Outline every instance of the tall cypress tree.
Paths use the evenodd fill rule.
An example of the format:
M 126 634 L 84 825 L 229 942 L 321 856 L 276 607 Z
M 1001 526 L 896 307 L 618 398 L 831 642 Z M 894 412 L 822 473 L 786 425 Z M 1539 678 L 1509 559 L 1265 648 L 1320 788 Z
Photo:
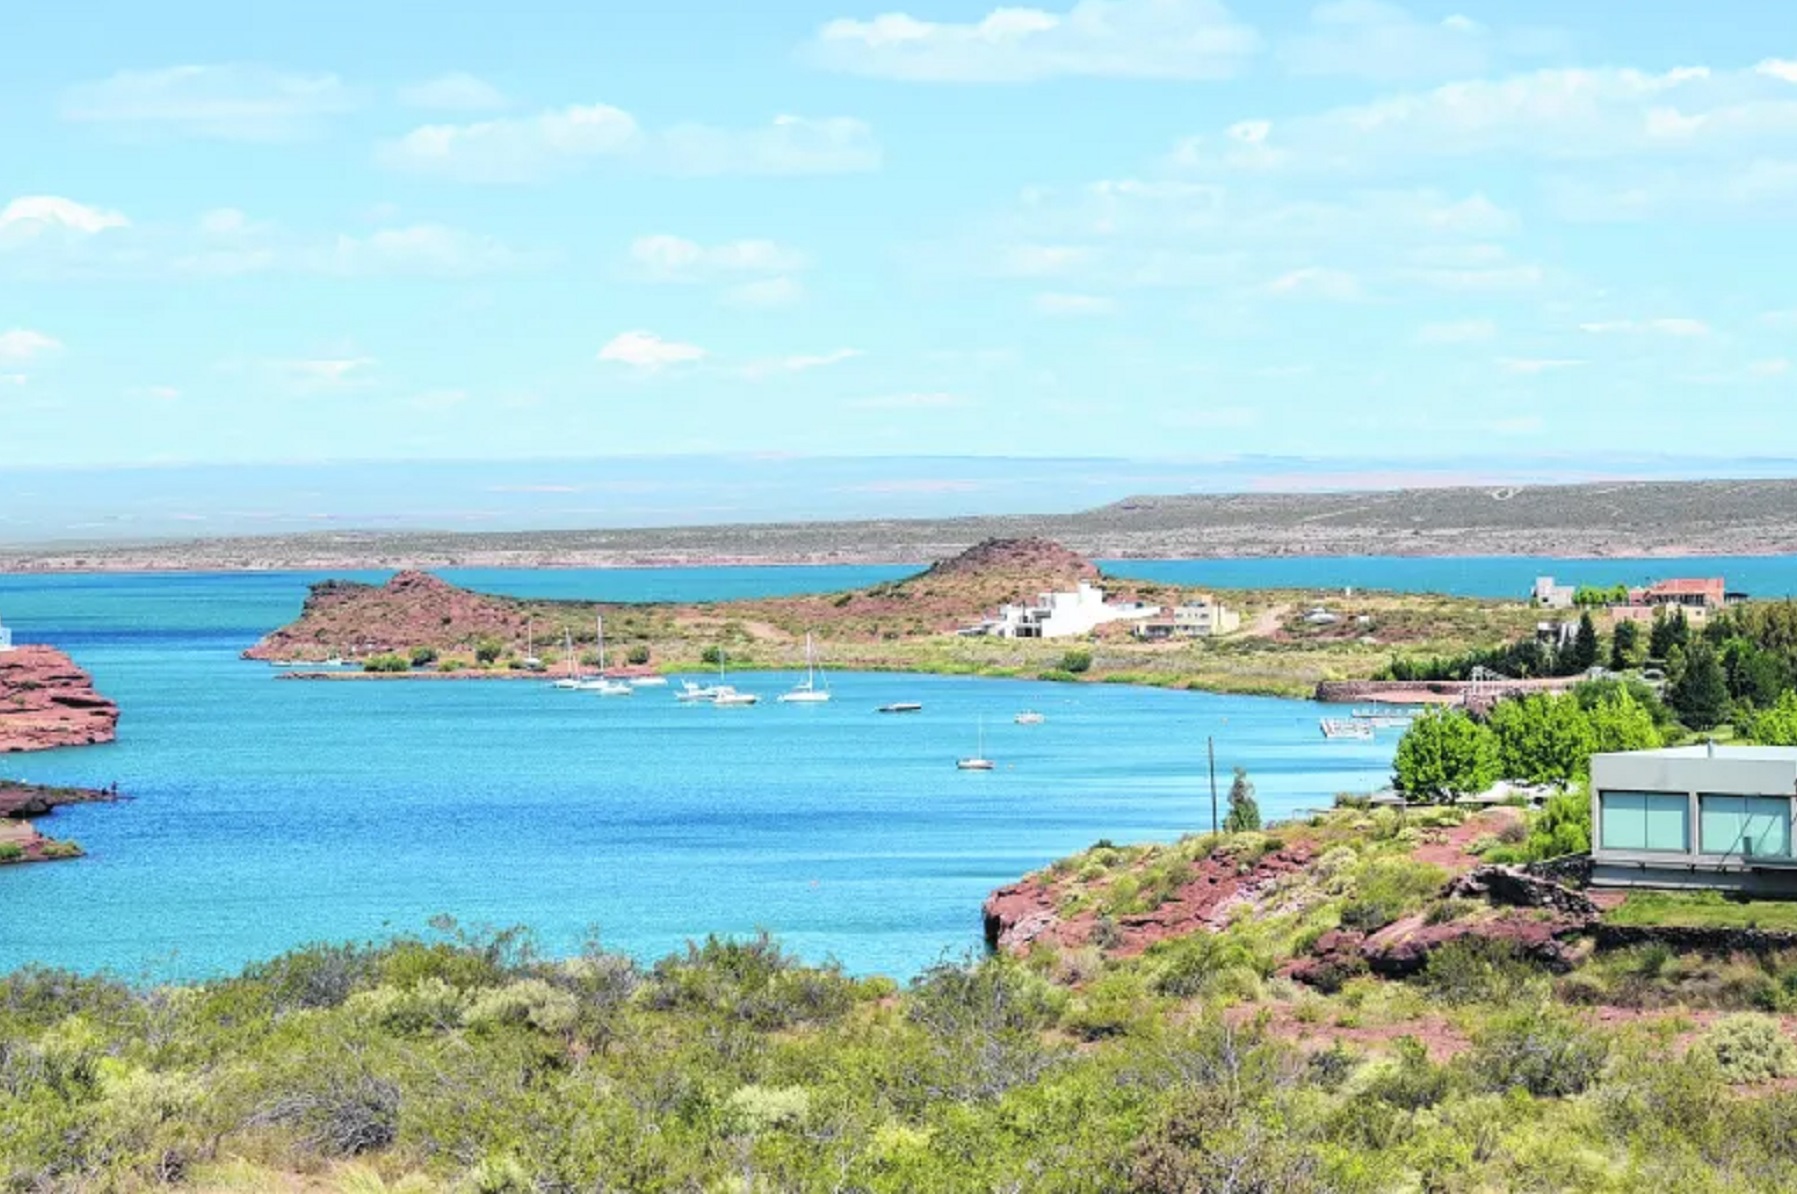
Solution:
M 1637 623 L 1625 620 L 1618 623 L 1613 632 L 1609 667 L 1614 671 L 1623 671 L 1637 666 L 1641 663 L 1640 646 L 1640 629 Z
M 1599 636 L 1590 612 L 1586 611 L 1581 616 L 1577 632 L 1568 654 L 1567 673 L 1574 674 L 1585 672 L 1597 665 L 1600 651 Z

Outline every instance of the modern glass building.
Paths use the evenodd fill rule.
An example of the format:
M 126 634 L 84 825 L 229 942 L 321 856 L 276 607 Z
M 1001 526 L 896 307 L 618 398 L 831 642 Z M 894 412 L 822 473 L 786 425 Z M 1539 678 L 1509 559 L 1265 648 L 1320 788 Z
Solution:
M 1793 855 L 1792 822 L 1797 806 L 1797 748 L 1699 746 L 1593 756 L 1592 762 L 1593 880 L 1594 885 L 1711 888 L 1766 894 L 1797 894 L 1797 856 Z

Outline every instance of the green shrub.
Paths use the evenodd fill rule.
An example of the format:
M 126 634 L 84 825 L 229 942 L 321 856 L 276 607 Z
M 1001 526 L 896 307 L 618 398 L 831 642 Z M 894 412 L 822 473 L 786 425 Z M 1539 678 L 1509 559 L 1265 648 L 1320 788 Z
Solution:
M 16 862 L 25 857 L 25 850 L 23 846 L 15 842 L 0 842 L 0 863 Z
M 775 1088 L 750 1085 L 739 1088 L 730 1095 L 725 1104 L 726 1131 L 733 1135 L 760 1135 L 768 1132 L 802 1126 L 810 1113 L 810 1095 L 803 1087 Z
M 1093 655 L 1089 650 L 1075 649 L 1064 653 L 1061 659 L 1058 670 L 1077 675 L 1083 674 L 1091 669 L 1093 662 Z
M 708 646 L 702 650 L 700 657 L 701 663 L 714 666 L 721 664 L 724 660 L 724 654 L 722 648 L 715 646 Z
M 374 673 L 401 673 L 409 671 L 412 667 L 409 657 L 396 653 L 382 653 L 371 656 L 364 661 L 363 671 Z
M 1035 676 L 1038 681 L 1048 682 L 1069 683 L 1078 681 L 1078 675 L 1065 669 L 1051 669 L 1040 672 Z
M 412 649 L 410 653 L 410 663 L 412 667 L 419 668 L 426 667 L 436 662 L 439 657 L 437 649 L 427 646 L 420 646 Z
M 471 1028 L 488 1028 L 502 1026 L 528 1026 L 548 1035 L 563 1035 L 572 1030 L 578 1020 L 579 1006 L 574 996 L 540 979 L 525 979 L 502 987 L 485 990 L 475 996 L 464 1012 L 463 1021 Z
M 1520 1088 L 1537 1097 L 1561 1097 L 1579 1094 L 1596 1083 L 1608 1056 L 1608 1041 L 1592 1032 L 1570 1015 L 1541 1006 L 1506 1014 L 1478 1035 L 1468 1065 L 1482 1088 L 1497 1091 Z
M 504 652 L 505 648 L 504 644 L 498 639 L 488 637 L 480 639 L 475 648 L 475 657 L 477 662 L 483 665 L 490 665 L 496 662 Z
M 1784 1034 L 1778 1021 L 1766 1015 L 1744 1013 L 1728 1017 L 1716 1023 L 1703 1037 L 1701 1047 L 1717 1064 L 1724 1078 L 1731 1083 L 1765 1082 L 1797 1075 L 1797 1046 Z
M 631 647 L 627 653 L 627 662 L 634 666 L 645 666 L 651 661 L 651 648 L 645 644 L 638 644 Z
M 1363 864 L 1355 877 L 1352 897 L 1341 913 L 1341 926 L 1371 933 L 1418 909 L 1440 891 L 1446 879 L 1446 873 L 1439 867 L 1406 859 L 1380 858 Z

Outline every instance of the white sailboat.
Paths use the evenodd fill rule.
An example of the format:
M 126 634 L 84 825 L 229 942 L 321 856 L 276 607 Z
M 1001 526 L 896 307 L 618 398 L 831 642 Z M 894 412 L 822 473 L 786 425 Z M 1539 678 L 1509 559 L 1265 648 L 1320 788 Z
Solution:
M 567 675 L 554 681 L 553 688 L 565 690 L 573 690 L 582 687 L 577 671 L 577 662 L 570 631 L 564 628 L 564 641 L 567 666 Z
M 832 698 L 826 683 L 822 688 L 818 688 L 818 676 L 814 657 L 812 637 L 808 631 L 806 641 L 806 678 L 778 698 L 779 703 L 826 703 Z
M 725 655 L 721 647 L 718 653 L 720 683 L 711 689 L 710 704 L 722 707 L 735 707 L 752 706 L 759 702 L 758 694 L 739 692 L 735 687 L 723 682 L 725 671 Z
M 983 745 L 983 718 L 979 721 L 978 738 L 978 747 L 975 756 L 959 759 L 956 764 L 957 769 L 967 771 L 991 771 L 995 769 L 995 763 L 985 757 Z
M 527 644 L 526 655 L 522 661 L 523 666 L 528 670 L 533 672 L 542 671 L 544 666 L 541 660 L 534 655 L 534 620 L 527 620 Z
M 634 694 L 634 689 L 629 683 L 606 677 L 605 672 L 604 639 L 603 634 L 602 616 L 596 616 L 596 630 L 599 676 L 585 686 L 601 696 L 628 696 Z

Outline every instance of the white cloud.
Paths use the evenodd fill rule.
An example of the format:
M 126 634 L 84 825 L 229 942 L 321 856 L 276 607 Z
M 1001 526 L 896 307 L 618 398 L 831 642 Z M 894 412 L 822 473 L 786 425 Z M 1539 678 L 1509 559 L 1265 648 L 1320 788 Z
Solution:
M 503 109 L 509 106 L 508 98 L 491 83 L 465 72 L 452 72 L 423 82 L 402 88 L 399 93 L 400 102 L 408 107 L 452 111 L 487 111 Z
M 1762 147 L 1771 139 L 1797 139 L 1797 103 L 1775 78 L 1754 70 L 1717 71 L 1697 66 L 1657 72 L 1605 67 L 1544 69 L 1503 78 L 1457 82 L 1430 90 L 1397 93 L 1378 100 L 1285 120 L 1256 122 L 1252 141 L 1235 134 L 1242 121 L 1218 133 L 1179 141 L 1169 160 L 1177 168 L 1205 173 L 1360 172 L 1380 169 L 1399 159 L 1504 154 L 1516 158 L 1574 161 Z
M 1537 375 L 1579 367 L 1585 364 L 1584 360 L 1563 358 L 1504 358 L 1499 361 L 1499 366 L 1507 372 L 1525 375 Z
M 1759 63 L 1755 69 L 1760 74 L 1787 82 L 1797 84 L 1797 60 L 1768 59 Z
M 1792 371 L 1793 365 L 1789 359 L 1781 358 L 1754 361 L 1748 365 L 1748 372 L 1750 376 L 1763 379 L 1786 376 Z
M 620 109 L 602 104 L 571 106 L 517 119 L 496 119 L 467 124 L 439 124 L 420 127 L 377 149 L 377 161 L 392 169 L 477 183 L 517 183 L 538 180 L 595 157 L 627 153 L 637 147 L 642 135 L 634 117 Z
M 1656 318 L 1643 320 L 1617 320 L 1586 322 L 1579 325 L 1581 330 L 1589 334 L 1599 335 L 1620 334 L 1649 334 L 1680 338 L 1706 337 L 1711 331 L 1709 325 L 1699 320 L 1687 318 Z
M 667 367 L 696 362 L 706 358 L 709 353 L 697 345 L 665 340 L 653 333 L 642 330 L 622 332 L 602 347 L 596 358 L 602 362 L 622 365 L 644 371 L 657 371 Z
M 744 309 L 774 309 L 793 305 L 804 297 L 804 286 L 796 280 L 786 275 L 732 286 L 724 291 L 721 298 L 726 305 Z
M 870 172 L 881 168 L 882 152 L 870 126 L 861 120 L 844 117 L 816 119 L 782 114 L 761 127 L 741 129 L 689 124 L 668 128 L 655 139 L 652 166 L 679 175 L 813 175 Z
M 776 375 L 801 373 L 838 365 L 860 357 L 864 354 L 858 349 L 842 348 L 825 353 L 806 355 L 795 355 L 782 358 L 753 362 L 742 367 L 741 374 L 754 380 Z
M 1056 316 L 1094 316 L 1113 314 L 1117 308 L 1114 298 L 1106 296 L 1057 292 L 1045 292 L 1036 295 L 1033 300 L 1033 306 L 1039 313 Z
M 1334 0 L 1313 9 L 1309 31 L 1280 45 L 1277 56 L 1290 73 L 1301 76 L 1348 76 L 1379 81 L 1483 75 L 1493 58 L 1513 50 L 1525 50 L 1549 40 L 1539 35 L 1500 37 L 1479 23 L 1458 15 L 1434 22 L 1420 20 L 1401 7 L 1378 0 Z
M 961 404 L 961 399 L 952 393 L 944 392 L 914 392 L 891 394 L 852 400 L 844 404 L 851 408 L 865 410 L 890 410 L 935 409 L 953 407 Z
M 647 280 L 670 282 L 703 282 L 734 274 L 781 273 L 803 269 L 808 263 L 804 254 L 768 239 L 748 239 L 707 246 L 691 240 L 671 235 L 651 235 L 637 238 L 630 245 L 629 256 L 638 273 Z
M 275 363 L 277 371 L 289 378 L 295 388 L 303 392 L 335 391 L 353 388 L 368 384 L 367 373 L 376 363 L 373 359 L 365 357 L 334 357 L 283 361 Z
M 90 206 L 57 196 L 24 196 L 11 200 L 0 212 L 0 247 L 53 232 L 82 236 L 90 236 L 113 229 L 127 228 L 131 222 L 121 214 Z
M 1308 266 L 1293 270 L 1276 277 L 1266 285 L 1265 290 L 1270 295 L 1343 302 L 1359 300 L 1363 296 L 1363 287 L 1354 275 L 1342 270 L 1323 267 Z
M 1198 79 L 1224 78 L 1236 74 L 1259 49 L 1259 38 L 1250 27 L 1236 20 L 1220 0 L 1080 0 L 1063 13 L 1022 7 L 996 8 L 974 23 L 938 23 L 892 12 L 866 20 L 841 18 L 825 24 L 804 48 L 803 55 L 819 67 L 849 73 L 924 82 L 1022 82 L 1068 76 Z
M 1498 329 L 1493 321 L 1482 319 L 1460 321 L 1434 322 L 1423 325 L 1417 333 L 1417 342 L 1425 344 L 1459 344 L 1485 342 L 1494 339 Z
M 644 130 L 630 113 L 602 103 L 543 111 L 530 116 L 422 126 L 377 148 L 376 161 L 390 169 L 474 183 L 515 184 L 542 180 L 600 158 L 628 159 L 649 169 L 680 175 L 801 175 L 872 171 L 881 165 L 881 152 L 869 125 L 851 118 L 816 119 L 786 115 L 754 128 L 725 128 L 687 123 L 657 132 Z
M 27 329 L 16 328 L 0 333 L 0 361 L 22 362 L 60 351 L 64 346 L 59 340 L 39 332 Z
M 1704 169 L 1662 169 L 1622 181 L 1561 178 L 1550 180 L 1548 190 L 1557 214 L 1566 219 L 1590 222 L 1640 221 L 1667 218 L 1733 217 L 1750 216 L 1786 220 L 1797 214 L 1797 158 L 1763 158 L 1745 161 L 1708 162 Z
M 186 65 L 164 69 L 120 72 L 104 80 L 77 86 L 65 95 L 61 113 L 66 120 L 136 130 L 232 140 L 283 140 L 315 133 L 325 119 L 354 109 L 354 96 L 334 74 L 289 72 L 254 64 Z

